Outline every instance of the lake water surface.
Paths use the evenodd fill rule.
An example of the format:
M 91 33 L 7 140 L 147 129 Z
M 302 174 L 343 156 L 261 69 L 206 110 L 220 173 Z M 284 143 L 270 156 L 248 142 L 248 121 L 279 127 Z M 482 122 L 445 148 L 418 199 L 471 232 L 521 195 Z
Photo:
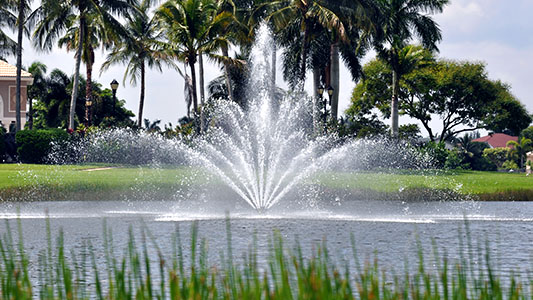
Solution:
M 514 270 L 524 274 L 533 268 L 533 204 L 524 202 L 430 202 L 368 201 L 351 200 L 339 203 L 335 201 L 322 207 L 307 208 L 299 210 L 292 207 L 277 207 L 265 213 L 259 213 L 244 207 L 234 207 L 230 211 L 233 253 L 237 260 L 250 248 L 254 235 L 257 240 L 257 252 L 260 262 L 266 259 L 273 231 L 279 231 L 290 249 L 298 239 L 306 256 L 310 255 L 324 239 L 337 264 L 353 263 L 352 249 L 350 241 L 351 233 L 355 238 L 358 257 L 361 261 L 371 261 L 376 257 L 382 269 L 393 269 L 402 272 L 407 262 L 408 268 L 416 268 L 418 257 L 417 241 L 421 242 L 423 251 L 430 262 L 433 255 L 432 239 L 442 254 L 446 250 L 448 259 L 458 259 L 461 251 L 468 253 L 465 219 L 472 239 L 473 253 L 479 248 L 485 249 L 487 240 L 492 255 L 494 268 L 504 277 Z M 60 202 L 0 203 L 0 218 L 9 220 L 11 227 L 16 229 L 16 219 L 21 218 L 25 247 L 32 261 L 36 261 L 39 252 L 46 248 L 46 218 L 49 222 L 55 236 L 61 227 L 65 235 L 65 242 L 67 250 L 82 251 L 88 240 L 93 245 L 98 259 L 103 260 L 103 247 L 102 236 L 104 221 L 113 233 L 113 240 L 116 253 L 122 253 L 128 242 L 128 229 L 132 228 L 140 244 L 141 238 L 140 231 L 144 228 L 150 231 L 165 255 L 170 255 L 172 237 L 179 226 L 185 249 L 189 247 L 190 228 L 193 221 L 199 220 L 199 236 L 208 242 L 210 264 L 216 265 L 220 263 L 220 253 L 227 250 L 226 211 L 215 204 L 205 203 L 186 204 L 169 201 L 64 201 Z M 6 223 L 1 222 L 0 231 L 6 231 Z

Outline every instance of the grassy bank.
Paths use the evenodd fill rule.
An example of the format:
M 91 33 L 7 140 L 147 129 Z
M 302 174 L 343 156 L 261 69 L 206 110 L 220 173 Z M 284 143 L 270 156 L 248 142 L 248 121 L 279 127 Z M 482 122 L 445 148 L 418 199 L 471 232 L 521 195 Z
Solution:
M 56 166 L 46 165 L 0 164 L 0 199 L 9 200 L 24 198 L 33 191 L 38 190 L 41 197 L 61 200 L 63 196 L 69 198 L 69 193 L 75 193 L 79 199 L 89 199 L 100 193 L 104 193 L 108 196 L 119 195 L 138 190 L 160 191 L 164 193 L 187 187 L 191 184 L 204 182 L 203 176 L 196 170 L 186 167 L 160 168 L 148 168 L 106 165 L 72 165 Z M 316 176 L 314 182 L 326 188 L 351 192 L 358 191 L 376 192 L 385 195 L 403 192 L 418 193 L 418 191 L 436 190 L 449 191 L 459 195 L 473 195 L 480 200 L 502 200 L 533 201 L 533 176 L 527 177 L 522 173 L 510 173 L 467 171 L 443 171 L 407 172 L 393 173 L 388 172 L 334 173 L 322 173 Z
M 330 188 L 351 191 L 369 190 L 387 194 L 405 191 L 430 190 L 445 190 L 461 195 L 472 195 L 479 200 L 494 200 L 533 201 L 533 176 L 527 176 L 523 173 L 484 172 L 478 171 L 425 171 L 423 172 L 400 172 L 396 173 L 384 172 L 338 173 L 320 174 L 318 180 L 321 184 Z
M 68 199 L 74 194 L 77 199 L 90 199 L 104 194 L 110 199 L 120 199 L 115 196 L 126 193 L 130 193 L 142 189 L 147 189 L 153 191 L 175 191 L 177 187 L 190 182 L 188 179 L 198 175 L 196 171 L 189 168 L 147 168 L 113 165 L 63 165 L 59 166 L 51 165 L 9 164 L 0 164 L 0 199 L 9 200 L 19 200 L 34 196 L 32 192 L 39 191 L 36 196 L 42 198 L 29 200 L 61 200 Z
M 266 263 L 258 263 L 257 247 L 253 239 L 249 249 L 240 262 L 234 261 L 231 237 L 231 229 L 228 221 L 226 237 L 228 246 L 217 265 L 208 264 L 207 241 L 198 238 L 198 223 L 193 224 L 190 241 L 181 242 L 179 230 L 174 234 L 172 254 L 166 255 L 144 229 L 139 238 L 130 230 L 128 249 L 115 249 L 108 229 L 104 230 L 104 253 L 95 253 L 87 243 L 81 253 L 64 248 L 62 233 L 54 239 L 48 226 L 48 249 L 41 249 L 38 262 L 30 262 L 25 254 L 23 242 L 16 242 L 7 226 L 7 233 L 0 238 L 0 292 L 3 299 L 129 299 L 358 299 L 362 300 L 455 299 L 531 299 L 532 278 L 523 278 L 513 274 L 499 274 L 492 268 L 490 247 L 487 243 L 486 249 L 474 248 L 467 230 L 467 241 L 462 240 L 463 234 L 459 233 L 461 255 L 454 259 L 447 258 L 446 251 L 434 243 L 432 258 L 423 257 L 423 245 L 419 244 L 419 257 L 409 262 L 418 264 L 418 268 L 398 273 L 380 267 L 378 260 L 373 263 L 361 262 L 357 255 L 356 244 L 352 236 L 352 263 L 343 261 L 341 265 L 336 264 L 337 259 L 330 257 L 325 243 L 317 244 L 311 257 L 304 257 L 298 242 L 289 250 L 280 234 L 274 233 L 270 238 L 270 248 Z M 29 271 L 29 264 L 38 264 L 38 276 Z M 105 256 L 105 263 L 98 264 L 96 256 Z M 33 282 L 34 278 L 39 278 L 40 284 Z

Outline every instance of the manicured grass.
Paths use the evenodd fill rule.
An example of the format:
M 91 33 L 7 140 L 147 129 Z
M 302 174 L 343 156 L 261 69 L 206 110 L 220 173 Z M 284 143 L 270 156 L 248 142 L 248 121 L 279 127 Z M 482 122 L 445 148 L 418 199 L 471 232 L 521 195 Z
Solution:
M 522 173 L 483 172 L 477 171 L 422 171 L 424 172 L 406 173 L 373 172 L 353 173 L 333 173 L 323 174 L 319 176 L 320 183 L 332 188 L 356 190 L 359 189 L 368 189 L 380 192 L 394 192 L 405 189 L 421 189 L 425 188 L 434 189 L 444 189 L 453 190 L 462 194 L 482 194 L 499 193 L 511 191 L 529 190 L 533 191 L 533 176 L 526 176 Z
M 23 199 L 26 192 L 38 188 L 41 196 L 48 193 L 50 199 L 72 199 L 68 193 L 107 193 L 119 195 L 137 188 L 172 192 L 179 188 L 198 183 L 204 183 L 203 176 L 197 169 L 189 167 L 164 167 L 160 168 L 107 165 L 40 165 L 18 164 L 0 164 L 0 199 Z M 482 200 L 516 200 L 529 201 L 533 200 L 533 176 L 527 177 L 522 173 L 511 173 L 468 171 L 444 171 L 440 170 L 408 171 L 403 170 L 394 172 L 386 171 L 370 171 L 354 173 L 348 172 L 331 172 L 318 174 L 308 181 L 330 189 L 346 191 L 367 191 L 387 194 L 408 191 L 425 191 L 429 190 L 450 191 L 458 195 L 475 195 Z M 112 169 L 88 170 L 108 167 Z M 86 196 L 79 199 L 92 199 Z
M 11 164 L 0 164 L 0 189 L 17 188 L 21 188 L 38 185 L 49 186 L 60 188 L 67 188 L 100 187 L 101 189 L 118 188 L 129 188 L 144 183 L 157 183 L 161 186 L 177 185 L 182 178 L 192 175 L 192 171 L 188 168 L 159 168 L 161 169 L 136 167 L 101 165 L 63 165 L 59 166 L 53 165 Z

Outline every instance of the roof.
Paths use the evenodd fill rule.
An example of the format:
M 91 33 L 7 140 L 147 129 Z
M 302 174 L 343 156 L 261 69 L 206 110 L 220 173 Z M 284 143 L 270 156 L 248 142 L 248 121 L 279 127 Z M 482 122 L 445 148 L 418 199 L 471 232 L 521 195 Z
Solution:
M 16 76 L 17 67 L 10 64 L 4 61 L 0 60 L 0 77 L 7 77 L 11 78 L 11 77 L 15 78 Z M 22 70 L 21 75 L 23 77 L 27 77 L 31 78 L 32 74 L 26 71 Z
M 477 139 L 474 139 L 473 142 L 484 142 L 488 144 L 493 148 L 503 148 L 507 147 L 507 142 L 511 140 L 515 141 L 519 141 L 517 136 L 511 136 L 506 134 L 500 133 L 494 133 L 487 136 L 481 137 Z

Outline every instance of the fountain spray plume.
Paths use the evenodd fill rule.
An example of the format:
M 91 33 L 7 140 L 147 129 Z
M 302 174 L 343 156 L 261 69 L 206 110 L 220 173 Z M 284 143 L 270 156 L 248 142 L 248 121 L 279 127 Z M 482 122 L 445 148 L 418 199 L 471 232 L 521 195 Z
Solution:
M 223 100 L 215 102 L 213 106 L 211 125 L 206 135 L 198 139 L 189 152 L 192 161 L 200 164 L 217 176 L 254 208 L 260 210 L 268 209 L 277 202 L 294 186 L 317 168 L 318 155 L 329 139 L 324 137 L 313 140 L 310 136 L 313 134 L 312 101 L 306 97 L 294 97 L 286 96 L 281 100 L 274 98 L 271 76 L 272 35 L 266 24 L 262 24 L 258 30 L 255 44 L 251 51 L 250 64 L 251 75 L 246 93 L 248 100 L 245 109 L 235 103 Z

